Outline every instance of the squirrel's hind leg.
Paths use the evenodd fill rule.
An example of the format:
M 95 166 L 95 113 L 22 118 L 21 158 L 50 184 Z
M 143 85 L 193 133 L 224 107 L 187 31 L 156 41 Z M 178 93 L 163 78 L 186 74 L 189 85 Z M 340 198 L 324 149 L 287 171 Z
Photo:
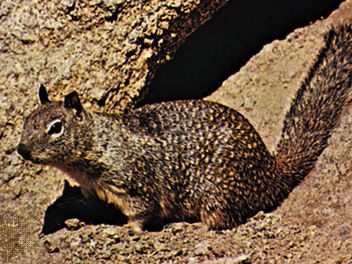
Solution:
M 201 205 L 200 216 L 201 222 L 208 226 L 209 229 L 214 230 L 219 230 L 231 228 L 238 226 L 240 223 L 235 219 L 231 208 L 226 208 L 226 202 L 224 207 L 224 204 L 219 200 L 215 198 L 209 198 Z

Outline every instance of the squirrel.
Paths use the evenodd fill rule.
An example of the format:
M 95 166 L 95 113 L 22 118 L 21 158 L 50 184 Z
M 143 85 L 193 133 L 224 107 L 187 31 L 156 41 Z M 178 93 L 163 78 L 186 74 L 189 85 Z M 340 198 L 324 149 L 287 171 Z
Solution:
M 348 24 L 331 29 L 325 36 L 325 45 L 295 97 L 285 119 L 281 137 L 275 155 L 269 152 L 257 131 L 245 117 L 235 110 L 214 102 L 199 100 L 181 100 L 157 103 L 131 109 L 121 114 L 111 114 L 87 111 L 83 108 L 78 93 L 74 91 L 65 96 L 63 101 L 50 101 L 45 87 L 41 85 L 39 89 L 40 106 L 25 119 L 23 131 L 17 151 L 25 160 L 58 168 L 78 182 L 85 197 L 94 196 L 107 203 L 112 203 L 121 210 L 134 230 L 140 231 L 153 224 L 162 223 L 167 219 L 175 221 L 200 221 L 211 229 L 218 230 L 232 228 L 244 223 L 252 216 L 262 210 L 266 212 L 275 209 L 304 178 L 312 168 L 325 147 L 343 107 L 351 101 L 352 73 L 352 26 Z

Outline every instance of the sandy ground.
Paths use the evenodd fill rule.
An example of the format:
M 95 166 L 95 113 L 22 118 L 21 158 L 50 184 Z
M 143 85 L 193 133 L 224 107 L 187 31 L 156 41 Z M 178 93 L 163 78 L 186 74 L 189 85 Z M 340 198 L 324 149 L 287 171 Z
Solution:
M 146 263 L 167 262 L 192 263 L 352 263 L 352 106 L 346 107 L 326 149 L 321 156 L 315 168 L 299 186 L 295 189 L 278 209 L 268 214 L 260 212 L 245 224 L 233 229 L 217 232 L 208 230 L 199 223 L 171 223 L 159 231 L 147 231 L 137 235 L 130 232 L 122 225 L 124 220 L 117 210 L 93 201 L 89 204 L 80 200 L 79 190 L 66 186 L 64 194 L 64 178 L 61 172 L 23 162 L 15 151 L 22 128 L 22 118 L 37 105 L 36 87 L 24 91 L 1 84 L 0 89 L 0 167 L 0 262 L 7 263 Z M 351 17 L 351 1 L 347 1 L 339 11 L 326 20 L 295 31 L 282 41 L 276 41 L 266 46 L 236 74 L 227 79 L 219 89 L 207 99 L 221 102 L 239 110 L 254 124 L 270 149 L 274 151 L 280 132 L 284 116 L 296 91 L 323 44 L 322 37 L 328 26 L 335 23 L 341 17 Z M 80 201 L 79 207 L 88 207 L 87 215 L 78 221 L 75 208 L 67 211 L 71 201 Z M 17 78 L 17 84 L 25 83 L 27 79 L 9 72 L 7 78 Z M 46 235 L 40 235 L 44 228 Z

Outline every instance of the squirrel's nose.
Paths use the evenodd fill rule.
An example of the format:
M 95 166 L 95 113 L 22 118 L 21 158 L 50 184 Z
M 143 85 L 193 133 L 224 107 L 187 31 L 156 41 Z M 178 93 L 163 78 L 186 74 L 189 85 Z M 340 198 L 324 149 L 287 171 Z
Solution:
M 17 152 L 26 160 L 29 160 L 31 155 L 30 150 L 28 150 L 25 144 L 22 144 L 20 143 L 17 148 Z

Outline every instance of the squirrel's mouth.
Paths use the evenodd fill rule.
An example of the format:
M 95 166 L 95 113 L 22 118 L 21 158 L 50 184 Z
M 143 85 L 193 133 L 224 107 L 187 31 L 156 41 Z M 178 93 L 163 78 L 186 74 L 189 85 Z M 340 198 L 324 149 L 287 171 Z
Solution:
M 43 164 L 43 162 L 39 159 L 31 158 L 30 161 L 35 164 Z

